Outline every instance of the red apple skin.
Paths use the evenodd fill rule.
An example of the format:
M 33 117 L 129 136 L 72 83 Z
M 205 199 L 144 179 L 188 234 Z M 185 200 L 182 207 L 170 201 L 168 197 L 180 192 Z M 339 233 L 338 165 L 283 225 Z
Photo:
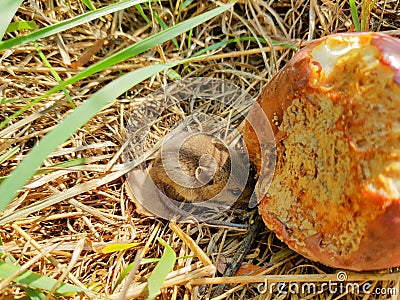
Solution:
M 271 79 L 257 100 L 272 127 L 276 139 L 277 162 L 274 177 L 268 192 L 259 199 L 259 211 L 267 227 L 292 249 L 310 259 L 333 267 L 359 271 L 383 269 L 400 266 L 400 56 L 400 39 L 377 33 L 347 33 L 327 36 L 312 43 L 298 52 L 286 66 Z M 251 160 L 257 168 L 259 174 L 263 172 L 263 156 L 260 151 L 260 141 L 253 128 L 259 118 L 260 111 L 253 109 L 249 113 L 244 132 L 244 137 Z M 332 57 L 344 49 L 346 53 L 335 61 Z M 326 49 L 334 54 L 330 57 L 324 56 Z

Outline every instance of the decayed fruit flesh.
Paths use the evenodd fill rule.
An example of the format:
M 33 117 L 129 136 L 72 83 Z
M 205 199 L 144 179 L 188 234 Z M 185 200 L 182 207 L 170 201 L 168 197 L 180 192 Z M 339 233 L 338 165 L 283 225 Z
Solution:
M 372 32 L 359 34 L 340 34 L 321 39 L 303 49 L 271 81 L 260 96 L 258 102 L 272 123 L 277 143 L 277 164 L 273 180 L 267 194 L 260 203 L 259 210 L 267 226 L 293 249 L 307 257 L 331 266 L 359 270 L 381 269 L 400 265 L 400 89 L 399 85 L 400 63 L 400 40 Z M 260 172 L 262 158 L 258 145 L 252 146 L 250 156 Z M 254 133 L 247 123 L 244 137 L 248 144 L 256 144 Z

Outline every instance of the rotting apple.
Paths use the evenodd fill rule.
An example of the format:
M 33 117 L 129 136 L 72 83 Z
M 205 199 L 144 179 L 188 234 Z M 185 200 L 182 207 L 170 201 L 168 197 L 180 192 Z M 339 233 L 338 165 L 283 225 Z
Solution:
M 355 270 L 376 270 L 400 265 L 400 39 L 376 33 L 347 33 L 328 36 L 315 41 L 298 52 L 288 64 L 274 76 L 256 100 L 270 121 L 275 135 L 277 161 L 273 179 L 266 195 L 259 199 L 259 211 L 266 225 L 291 248 L 306 257 L 330 266 Z M 258 110 L 254 109 L 249 112 L 244 135 L 251 160 L 260 174 L 266 166 L 262 164 L 263 156 L 259 139 L 251 124 L 257 124 Z

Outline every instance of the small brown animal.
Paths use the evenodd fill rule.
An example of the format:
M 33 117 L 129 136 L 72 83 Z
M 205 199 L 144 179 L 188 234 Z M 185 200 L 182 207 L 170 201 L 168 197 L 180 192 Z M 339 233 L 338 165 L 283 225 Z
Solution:
M 156 185 L 165 195 L 174 200 L 190 202 L 200 202 L 212 199 L 216 201 L 231 205 L 237 202 L 249 201 L 254 185 L 254 178 L 250 171 L 249 162 L 242 158 L 239 151 L 228 148 L 223 142 L 208 134 L 202 133 L 187 133 L 176 135 L 166 141 L 149 172 L 151 178 Z

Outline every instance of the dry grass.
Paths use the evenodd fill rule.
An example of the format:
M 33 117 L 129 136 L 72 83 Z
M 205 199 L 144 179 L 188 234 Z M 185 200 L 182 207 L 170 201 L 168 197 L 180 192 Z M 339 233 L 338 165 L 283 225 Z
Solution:
M 36 176 L 5 211 L 3 217 L 13 216 L 13 220 L 0 228 L 3 245 L 0 250 L 10 252 L 21 265 L 31 261 L 30 270 L 78 285 L 87 287 L 115 299 L 120 297 L 126 281 L 116 287 L 118 278 L 140 249 L 142 258 L 160 257 L 164 249 L 154 239 L 161 236 L 175 250 L 178 256 L 189 256 L 178 260 L 158 299 L 209 299 L 216 284 L 230 283 L 225 294 L 215 299 L 388 299 L 390 295 L 359 295 L 342 293 L 313 295 L 301 294 L 259 294 L 257 287 L 260 277 L 212 278 L 216 266 L 219 271 L 234 253 L 245 235 L 244 230 L 185 224 L 175 225 L 159 219 L 142 216 L 136 213 L 134 205 L 127 196 L 119 150 L 123 143 L 127 120 L 144 97 L 171 80 L 166 74 L 159 74 L 135 88 L 100 112 L 47 159 L 41 169 L 54 172 Z M 74 103 L 78 106 L 101 87 L 126 72 L 151 63 L 175 61 L 177 57 L 190 57 L 194 53 L 215 43 L 237 37 L 264 37 L 268 42 L 262 45 L 252 41 L 240 41 L 218 48 L 210 57 L 177 67 L 175 71 L 182 77 L 202 76 L 222 79 L 236 84 L 255 97 L 269 80 L 295 52 L 287 47 L 272 46 L 271 40 L 299 47 L 316 38 L 332 33 L 354 30 L 347 1 L 286 0 L 282 1 L 243 0 L 236 3 L 233 10 L 194 29 L 189 49 L 187 33 L 177 38 L 178 48 L 170 42 L 75 84 L 68 89 Z M 122 14 L 108 15 L 103 22 L 98 20 L 40 41 L 40 48 L 62 79 L 66 79 L 80 71 L 68 65 L 68 57 L 71 62 L 79 60 L 94 44 L 100 48 L 90 58 L 90 64 L 160 30 L 156 23 L 149 27 L 136 9 L 128 9 Z M 269 282 L 318 282 L 331 279 L 337 270 L 315 263 L 286 250 L 286 246 L 278 241 L 273 233 L 266 230 L 260 232 L 245 262 L 262 267 L 263 272 L 270 275 Z M 17 155 L 1 165 L 0 176 L 7 176 L 35 143 L 73 109 L 70 103 L 61 101 L 65 96 L 61 93 L 34 106 L 2 131 L 7 134 L 0 144 L 0 154 L 17 145 L 21 148 Z M 19 99 L 40 96 L 57 84 L 31 44 L 16 49 L 8 56 L 4 54 L 0 69 L 0 91 L 2 97 Z M 86 9 L 79 0 L 36 1 L 39 11 L 35 10 L 27 0 L 19 10 L 16 19 L 31 20 L 45 24 L 54 23 L 82 13 Z M 400 6 L 396 0 L 378 1 L 371 15 L 370 30 L 400 35 Z M 217 6 L 213 1 L 194 1 L 178 15 L 179 0 L 151 3 L 151 8 L 159 14 L 169 26 Z M 348 275 L 360 283 L 368 281 L 375 287 L 395 287 L 400 291 L 396 269 L 378 272 Z M 139 267 L 133 279 L 137 283 L 126 293 L 132 297 L 140 295 L 143 284 L 155 265 L 146 264 Z M 104 255 L 100 249 L 108 243 L 141 243 L 136 248 Z M 1 286 L 0 299 L 20 298 L 24 293 L 19 286 Z M 15 102 L 0 105 L 0 121 L 24 106 L 26 102 Z M 48 167 L 55 164 L 78 158 L 86 158 L 86 164 L 69 168 Z M 244 224 L 251 214 L 241 210 L 235 213 L 232 220 Z M 28 213 L 20 210 L 45 199 L 44 206 Z M 61 103 L 54 109 L 41 115 L 37 112 L 53 103 Z M 94 1 L 94 6 L 99 7 L 113 1 Z M 32 261 L 37 255 L 51 249 L 49 253 Z M 61 41 L 66 45 L 65 58 L 61 55 L 63 47 Z M 12 125 L 23 120 L 27 121 L 22 126 Z M 179 268 L 188 272 L 184 275 L 178 273 Z

